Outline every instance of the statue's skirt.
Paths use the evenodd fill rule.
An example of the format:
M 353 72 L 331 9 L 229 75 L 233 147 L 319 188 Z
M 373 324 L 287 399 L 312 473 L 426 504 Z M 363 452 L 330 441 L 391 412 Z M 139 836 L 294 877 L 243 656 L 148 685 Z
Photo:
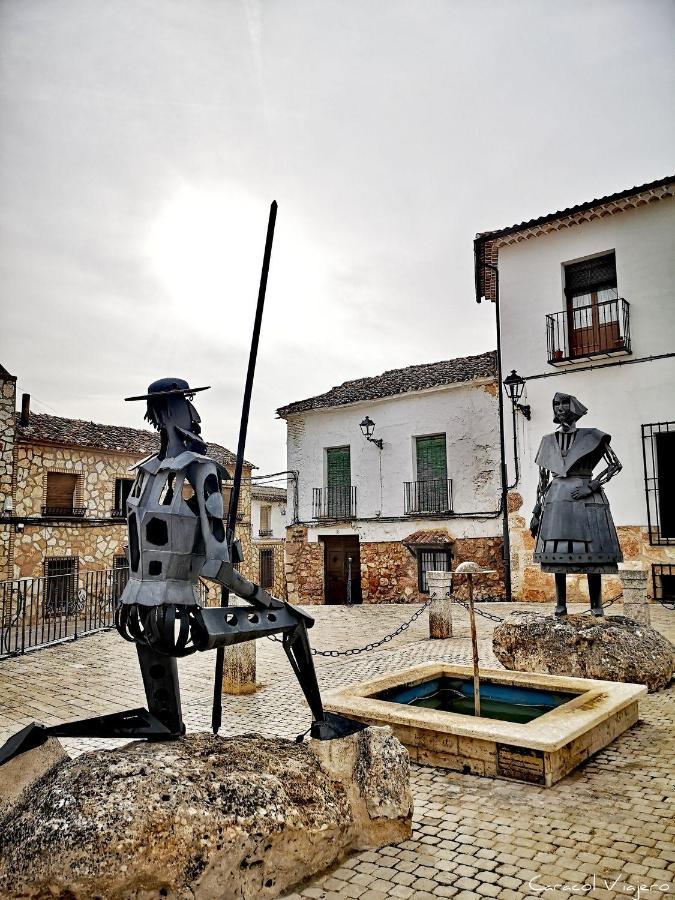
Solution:
M 571 494 L 578 488 L 586 488 L 591 478 L 591 473 L 564 477 L 554 476 L 544 498 L 533 558 L 545 572 L 601 574 L 616 571 L 617 565 L 623 558 L 607 499 L 602 489 L 582 499 L 574 499 Z

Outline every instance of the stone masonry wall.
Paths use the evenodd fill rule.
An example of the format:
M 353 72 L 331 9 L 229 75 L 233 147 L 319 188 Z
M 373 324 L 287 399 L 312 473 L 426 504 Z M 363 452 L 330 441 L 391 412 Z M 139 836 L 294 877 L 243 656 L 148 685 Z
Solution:
M 361 579 L 363 603 L 424 602 L 428 596 L 418 590 L 417 559 L 399 541 L 365 542 L 360 544 Z M 289 603 L 324 603 L 324 577 L 323 546 L 320 542 L 307 543 L 307 528 L 296 526 L 287 529 L 286 552 L 286 574 Z M 501 558 L 502 538 L 469 538 L 455 541 L 453 545 L 453 566 L 465 560 L 475 561 L 482 567 L 496 570 L 495 574 L 477 580 L 475 586 L 476 596 L 503 596 L 503 567 Z M 461 597 L 466 595 L 466 580 L 458 578 L 453 586 L 454 592 Z
M 52 524 L 47 520 L 25 523 L 24 530 L 15 532 L 14 564 L 10 573 L 6 562 L 1 577 L 36 577 L 44 574 L 44 558 L 58 556 L 78 556 L 81 570 L 111 568 L 114 556 L 121 554 L 128 539 L 125 521 L 109 519 L 114 503 L 115 479 L 134 477 L 129 470 L 140 458 L 138 454 L 116 453 L 102 450 L 70 446 L 32 444 L 22 442 L 15 445 L 15 464 L 16 484 L 14 502 L 15 516 L 40 518 L 46 494 L 46 473 L 50 471 L 72 472 L 81 476 L 79 503 L 86 507 L 85 517 L 65 524 Z M 244 557 L 240 570 L 245 577 L 255 580 L 257 572 L 257 555 L 251 543 L 251 510 L 250 467 L 245 467 L 239 505 L 241 521 L 237 523 L 237 537 L 241 540 Z M 220 598 L 220 589 L 215 587 L 208 592 L 215 598 Z M 87 520 L 98 519 L 96 524 Z
M 15 413 L 16 379 L 12 377 L 2 377 L 0 381 L 0 511 L 4 509 L 5 497 L 12 497 L 14 439 L 15 435 Z M 0 579 L 4 577 L 10 564 L 11 548 L 11 530 L 9 526 L 0 523 Z
M 509 496 L 509 526 L 511 542 L 512 585 L 514 599 L 551 602 L 555 597 L 554 574 L 542 572 L 540 566 L 533 562 L 534 541 L 529 531 L 529 510 L 524 509 L 521 495 L 513 491 Z M 648 528 L 639 526 L 617 526 L 617 532 L 625 563 L 641 563 L 649 573 L 648 592 L 652 593 L 651 563 L 675 564 L 675 546 L 650 546 Z M 586 575 L 579 574 L 567 577 L 567 600 L 573 602 L 585 602 L 589 600 Z M 607 600 L 621 594 L 622 586 L 618 575 L 603 576 L 603 599 Z
M 287 529 L 286 538 L 286 561 L 285 570 L 288 601 L 293 604 L 320 604 L 325 602 L 324 593 L 324 568 L 323 543 L 307 543 L 307 528 L 300 526 L 292 526 Z

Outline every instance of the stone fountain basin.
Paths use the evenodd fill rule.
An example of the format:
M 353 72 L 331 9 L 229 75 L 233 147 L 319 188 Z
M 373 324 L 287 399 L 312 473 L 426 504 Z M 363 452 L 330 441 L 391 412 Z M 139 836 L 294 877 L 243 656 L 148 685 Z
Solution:
M 480 668 L 481 683 L 530 688 L 569 694 L 569 700 L 526 724 L 408 705 L 378 698 L 382 693 L 423 684 L 437 679 L 472 678 L 472 668 L 439 662 L 414 666 L 374 679 L 327 692 L 324 699 L 325 709 L 371 725 L 389 725 L 415 762 L 473 774 L 551 786 L 638 721 L 638 699 L 648 691 L 643 685 L 523 672 Z

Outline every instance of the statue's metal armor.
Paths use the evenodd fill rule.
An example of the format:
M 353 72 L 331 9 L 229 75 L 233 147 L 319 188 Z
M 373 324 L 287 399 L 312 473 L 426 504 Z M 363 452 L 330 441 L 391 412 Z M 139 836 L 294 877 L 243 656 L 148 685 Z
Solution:
M 230 562 L 222 519 L 223 505 L 221 490 L 221 467 L 208 457 L 186 450 L 175 458 L 160 460 L 155 456 L 138 463 L 136 477 L 127 501 L 129 580 L 121 599 L 121 603 L 148 606 L 171 604 L 185 606 L 199 605 L 198 580 L 208 559 L 211 564 L 208 571 Z

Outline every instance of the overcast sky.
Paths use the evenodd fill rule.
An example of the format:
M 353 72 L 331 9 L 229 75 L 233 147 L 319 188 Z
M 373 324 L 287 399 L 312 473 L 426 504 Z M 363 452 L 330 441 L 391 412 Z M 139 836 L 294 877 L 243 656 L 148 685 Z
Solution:
M 343 381 L 402 366 L 482 352 L 495 346 L 492 308 L 473 302 L 472 239 L 476 231 L 500 227 L 673 173 L 674 4 L 668 0 L 567 0 L 563 3 L 521 0 L 0 0 L 0 360 L 32 395 L 35 411 L 142 427 L 143 405 L 122 402 L 160 376 L 175 375 L 213 389 L 197 397 L 206 437 L 235 448 L 269 204 L 276 198 L 279 208 L 246 453 L 265 473 L 285 469 L 285 424 L 274 417 L 276 407 L 322 392 Z

